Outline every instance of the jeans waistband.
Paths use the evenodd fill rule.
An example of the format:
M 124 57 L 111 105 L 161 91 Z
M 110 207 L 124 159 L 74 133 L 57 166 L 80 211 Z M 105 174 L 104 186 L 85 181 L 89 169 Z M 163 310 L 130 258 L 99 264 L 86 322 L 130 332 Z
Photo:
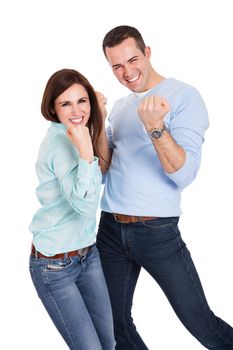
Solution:
M 146 221 L 157 219 L 159 219 L 159 217 L 155 216 L 136 216 L 121 214 L 116 213 L 112 213 L 114 217 L 115 221 L 119 222 L 120 223 L 134 223 Z
M 37 251 L 33 244 L 32 243 L 31 254 L 32 256 L 36 258 L 56 259 L 65 259 L 69 257 L 72 257 L 77 256 L 82 257 L 86 255 L 91 249 L 94 245 L 94 244 L 91 245 L 87 247 L 72 251 L 63 253 L 59 253 L 55 255 L 51 256 L 47 256 Z

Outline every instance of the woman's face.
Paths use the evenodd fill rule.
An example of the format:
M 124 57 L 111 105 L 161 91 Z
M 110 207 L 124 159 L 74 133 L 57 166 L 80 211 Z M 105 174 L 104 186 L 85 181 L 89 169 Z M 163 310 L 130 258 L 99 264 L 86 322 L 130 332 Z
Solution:
M 75 83 L 58 96 L 54 102 L 54 109 L 60 122 L 68 127 L 71 125 L 86 125 L 88 121 L 90 116 L 91 108 L 90 102 L 88 94 L 86 90 L 81 84 Z

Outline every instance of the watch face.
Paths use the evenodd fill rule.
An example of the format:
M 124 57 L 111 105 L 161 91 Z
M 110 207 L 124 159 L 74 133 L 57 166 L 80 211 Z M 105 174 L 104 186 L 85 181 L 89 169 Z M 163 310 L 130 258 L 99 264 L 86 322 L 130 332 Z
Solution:
M 151 133 L 151 137 L 155 139 L 157 139 L 161 137 L 163 132 L 162 130 L 153 130 Z

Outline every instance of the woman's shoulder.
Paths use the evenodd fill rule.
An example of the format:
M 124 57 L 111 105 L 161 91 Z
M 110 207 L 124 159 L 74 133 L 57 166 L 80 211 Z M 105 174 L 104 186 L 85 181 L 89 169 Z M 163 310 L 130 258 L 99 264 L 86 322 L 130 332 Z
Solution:
M 47 131 L 47 132 L 41 144 L 39 152 L 39 156 L 40 160 L 49 160 L 51 161 L 54 157 L 58 157 L 61 159 L 65 157 L 78 159 L 77 158 L 77 151 L 76 153 L 74 147 L 71 143 L 66 134 L 66 129 L 62 124 L 52 123 L 51 124 L 51 125 Z

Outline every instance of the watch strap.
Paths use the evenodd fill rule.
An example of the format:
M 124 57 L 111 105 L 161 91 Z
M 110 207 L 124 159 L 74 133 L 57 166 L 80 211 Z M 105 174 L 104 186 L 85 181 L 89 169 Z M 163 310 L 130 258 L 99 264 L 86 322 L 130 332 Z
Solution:
M 157 128 L 151 129 L 148 133 L 149 136 L 153 139 L 158 139 L 162 136 L 165 131 L 167 131 L 166 125 L 165 124 L 161 127 L 163 128 Z

